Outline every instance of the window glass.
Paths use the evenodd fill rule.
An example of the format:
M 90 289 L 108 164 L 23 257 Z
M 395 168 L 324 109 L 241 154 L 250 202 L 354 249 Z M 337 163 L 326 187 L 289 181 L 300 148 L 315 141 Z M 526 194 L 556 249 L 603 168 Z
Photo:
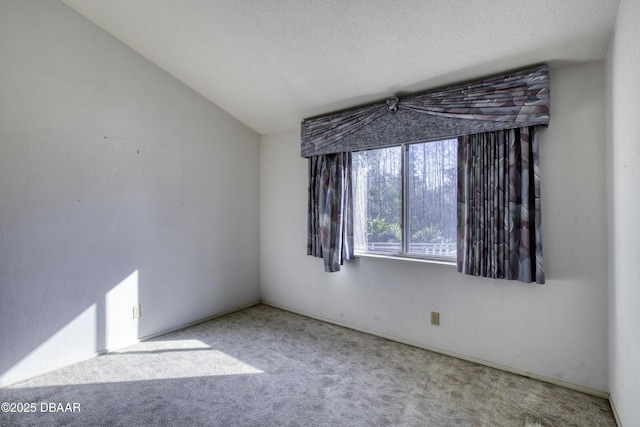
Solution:
M 370 252 L 454 260 L 456 253 L 456 207 L 457 139 L 408 145 L 353 153 L 354 235 L 355 250 L 361 253 Z
M 407 168 L 407 198 L 405 202 L 408 208 L 407 218 L 409 231 L 407 235 L 408 243 L 406 253 L 420 255 L 454 257 L 456 249 L 456 187 L 457 143 L 456 139 L 426 143 L 408 145 Z
M 387 148 L 353 153 L 353 168 L 352 172 L 354 203 L 354 242 L 355 250 L 361 252 L 368 252 L 401 253 L 402 239 L 402 147 L 397 147 Z

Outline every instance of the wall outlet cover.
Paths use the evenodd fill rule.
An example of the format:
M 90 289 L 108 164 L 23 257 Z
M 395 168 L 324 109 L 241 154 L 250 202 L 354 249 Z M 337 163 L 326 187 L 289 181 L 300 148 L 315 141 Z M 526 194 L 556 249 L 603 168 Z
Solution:
M 439 321 L 440 315 L 440 313 L 438 312 L 431 312 L 431 324 L 436 326 L 440 324 L 440 319 Z

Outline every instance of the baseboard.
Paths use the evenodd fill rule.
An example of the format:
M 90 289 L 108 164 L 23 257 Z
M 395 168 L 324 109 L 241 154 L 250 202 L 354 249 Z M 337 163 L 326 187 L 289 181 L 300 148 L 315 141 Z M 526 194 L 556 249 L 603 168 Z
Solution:
M 59 364 L 38 370 L 26 375 L 8 378 L 0 381 L 0 387 L 5 387 L 41 375 L 83 362 L 102 355 L 128 347 L 132 345 L 176 331 L 190 327 L 202 323 L 260 304 L 260 300 L 220 312 L 207 317 L 203 318 L 184 324 L 139 338 L 117 348 L 112 348 L 100 350 Z
M 238 311 L 239 311 L 258 305 L 262 302 L 260 301 L 256 301 L 251 303 L 250 303 L 217 313 L 213 315 L 203 318 L 175 327 L 155 333 L 139 338 L 137 342 L 142 342 L 173 332 L 194 326 Z M 129 346 L 118 348 L 121 349 Z M 110 351 L 114 351 L 117 349 L 109 350 Z
M 609 396 L 609 403 L 611 407 L 614 417 L 615 420 L 618 427 L 623 427 L 622 424 L 622 423 L 619 417 L 613 400 L 611 396 Z
M 339 326 L 387 339 L 393 341 L 441 354 L 472 362 L 507 372 L 542 381 L 587 394 L 602 398 L 609 399 L 609 393 L 593 389 L 568 382 L 521 370 L 511 367 L 472 357 L 436 347 L 426 345 L 405 339 L 348 324 L 314 315 L 266 301 L 262 299 L 261 303 L 276 308 Z

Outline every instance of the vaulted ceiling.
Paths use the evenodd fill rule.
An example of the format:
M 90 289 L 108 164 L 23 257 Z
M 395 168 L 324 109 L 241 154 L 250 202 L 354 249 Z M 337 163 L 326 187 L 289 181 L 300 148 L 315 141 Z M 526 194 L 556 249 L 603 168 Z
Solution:
M 554 69 L 605 59 L 620 0 L 230 0 L 62 0 L 67 4 L 137 52 L 259 133 L 268 134 L 297 128 L 303 118 L 371 102 L 393 95 L 415 92 L 539 63 L 546 62 Z

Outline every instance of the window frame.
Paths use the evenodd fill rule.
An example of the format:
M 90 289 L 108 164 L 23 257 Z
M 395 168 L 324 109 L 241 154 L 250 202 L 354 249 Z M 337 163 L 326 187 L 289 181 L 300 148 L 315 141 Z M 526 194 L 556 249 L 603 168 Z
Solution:
M 382 150 L 396 147 L 400 147 L 401 151 L 401 201 L 400 212 L 402 235 L 400 247 L 401 253 L 392 252 L 360 250 L 354 247 L 354 255 L 358 257 L 364 257 L 394 259 L 450 265 L 457 265 L 457 255 L 451 256 L 409 253 L 410 237 L 410 226 L 408 226 L 410 220 L 409 216 L 410 212 L 409 205 L 409 176 L 407 171 L 409 163 L 409 148 L 413 145 L 424 144 L 452 140 L 456 140 L 456 146 L 459 138 L 455 138 L 441 138 L 425 141 L 406 142 L 382 147 L 373 148 L 372 150 Z M 359 150 L 353 152 L 355 153 L 370 150 Z M 456 169 L 458 160 L 456 157 Z

